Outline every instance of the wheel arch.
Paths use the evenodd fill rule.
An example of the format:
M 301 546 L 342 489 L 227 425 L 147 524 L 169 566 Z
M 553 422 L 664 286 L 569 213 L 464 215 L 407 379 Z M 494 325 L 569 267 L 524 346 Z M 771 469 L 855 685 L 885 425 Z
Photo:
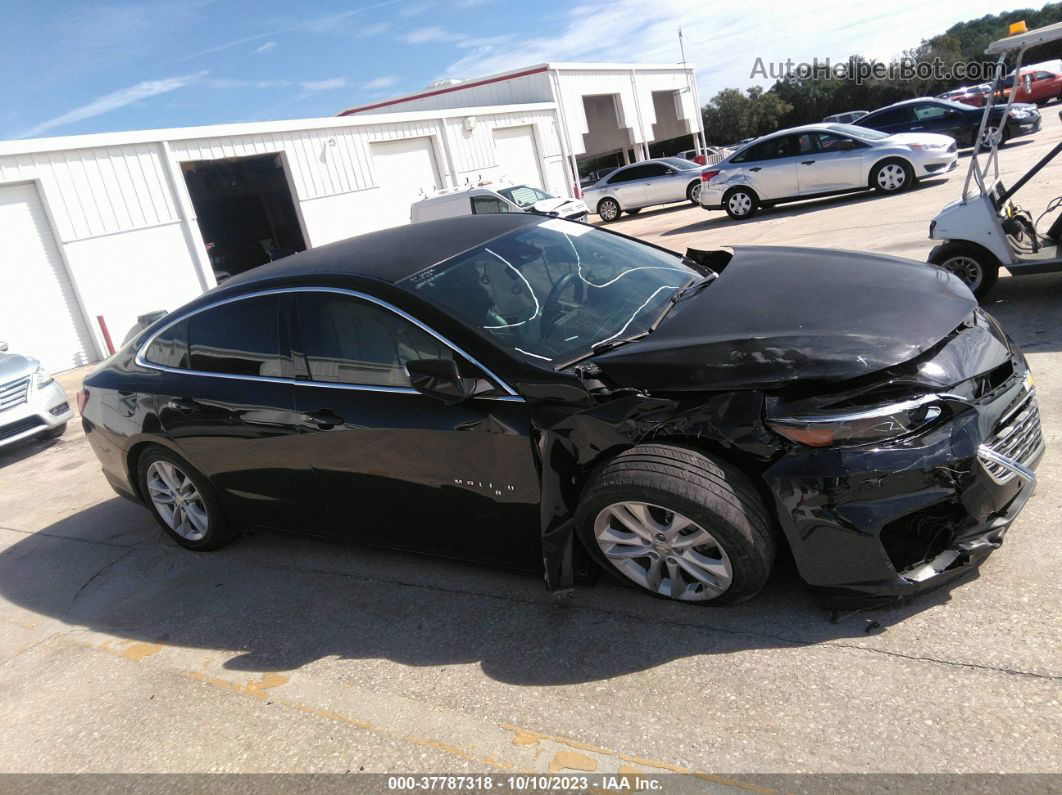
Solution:
M 144 496 L 141 492 L 138 471 L 139 459 L 149 447 L 158 446 L 171 452 L 183 459 L 185 456 L 175 443 L 165 437 L 146 434 L 139 434 L 134 440 L 125 453 L 125 461 L 128 479 L 131 487 L 138 498 L 143 502 Z
M 911 161 L 899 154 L 891 154 L 882 157 L 875 161 L 871 166 L 867 174 L 866 183 L 869 189 L 874 189 L 874 176 L 878 168 L 890 162 L 897 162 L 906 167 L 913 181 L 916 173 L 914 165 Z

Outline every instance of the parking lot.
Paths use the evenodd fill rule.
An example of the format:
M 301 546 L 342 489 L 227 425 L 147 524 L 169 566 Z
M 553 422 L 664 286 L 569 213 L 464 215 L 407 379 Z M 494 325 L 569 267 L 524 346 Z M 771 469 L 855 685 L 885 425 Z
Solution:
M 567 771 L 736 774 L 763 772 L 1060 772 L 1062 571 L 1058 524 L 1062 496 L 1062 274 L 1001 279 L 985 304 L 1026 351 L 1037 378 L 1047 444 L 1037 494 L 980 573 L 900 607 L 833 615 L 819 605 L 784 561 L 761 596 L 738 607 L 706 609 L 653 600 L 604 578 L 578 588 L 573 606 L 559 609 L 534 576 L 323 541 L 256 534 L 213 554 L 190 554 L 166 539 L 145 510 L 112 494 L 76 422 L 56 443 L 35 442 L 0 454 L 0 771 L 316 771 Z M 775 207 L 741 223 L 685 204 L 625 217 L 610 227 L 674 249 L 749 243 L 859 249 L 925 260 L 929 221 L 961 189 L 967 158 L 951 176 L 891 197 L 862 194 Z M 1045 108 L 1043 132 L 1011 143 L 1001 153 L 1004 182 L 1010 182 L 1058 142 L 1062 127 L 1054 104 Z M 1053 164 L 1014 199 L 1038 215 L 1061 185 L 1062 165 Z M 69 395 L 77 388 L 79 372 L 62 376 Z

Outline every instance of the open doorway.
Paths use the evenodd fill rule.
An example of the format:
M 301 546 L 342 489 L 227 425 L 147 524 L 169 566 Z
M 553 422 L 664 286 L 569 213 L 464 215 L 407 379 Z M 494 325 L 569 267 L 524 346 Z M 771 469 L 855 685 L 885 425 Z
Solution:
M 282 155 L 273 154 L 217 160 L 183 162 L 181 166 L 215 276 L 219 281 L 276 259 L 305 249 L 306 245 L 285 173 Z

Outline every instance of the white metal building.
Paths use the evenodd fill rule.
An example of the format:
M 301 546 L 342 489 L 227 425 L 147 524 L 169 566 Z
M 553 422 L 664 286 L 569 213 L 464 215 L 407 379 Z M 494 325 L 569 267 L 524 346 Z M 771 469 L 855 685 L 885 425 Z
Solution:
M 430 92 L 420 99 L 440 103 L 435 107 L 380 107 L 323 119 L 236 124 L 0 142 L 0 224 L 6 248 L 0 260 L 0 337 L 15 351 L 39 357 L 47 368 L 57 371 L 98 360 L 121 341 L 142 313 L 173 309 L 216 284 L 218 276 L 239 272 L 276 256 L 409 221 L 409 205 L 423 193 L 487 178 L 532 182 L 559 196 L 570 196 L 577 181 L 573 159 L 603 142 L 631 142 L 640 160 L 648 141 L 675 136 L 662 133 L 700 127 L 694 90 L 682 93 L 682 81 L 692 87 L 692 76 L 674 67 L 622 68 L 594 69 L 542 66 L 497 80 L 469 81 L 446 93 Z M 494 95 L 474 93 L 491 85 Z M 595 115 L 598 103 L 608 112 Z

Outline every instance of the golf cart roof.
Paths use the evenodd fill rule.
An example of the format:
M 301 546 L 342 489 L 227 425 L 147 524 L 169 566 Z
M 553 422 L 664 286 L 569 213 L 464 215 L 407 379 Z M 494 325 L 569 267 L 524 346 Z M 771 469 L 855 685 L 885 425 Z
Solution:
M 996 54 L 1032 46 L 1062 39 L 1062 22 L 1060 22 L 1023 33 L 1015 34 L 991 43 L 985 51 L 989 54 Z

